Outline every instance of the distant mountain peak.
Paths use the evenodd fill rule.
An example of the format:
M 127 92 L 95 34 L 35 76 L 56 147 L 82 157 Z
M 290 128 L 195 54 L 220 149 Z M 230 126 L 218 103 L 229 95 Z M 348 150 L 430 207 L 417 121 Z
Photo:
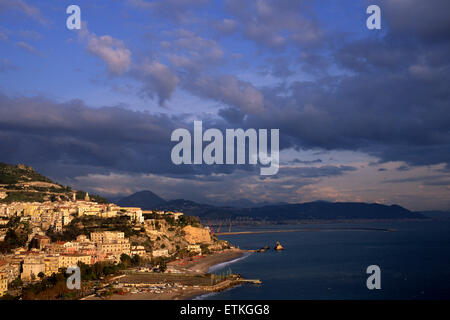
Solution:
M 166 200 L 160 197 L 153 192 L 149 190 L 143 190 L 130 195 L 122 199 L 117 202 L 118 205 L 124 207 L 139 207 L 145 210 L 152 210 L 166 203 Z

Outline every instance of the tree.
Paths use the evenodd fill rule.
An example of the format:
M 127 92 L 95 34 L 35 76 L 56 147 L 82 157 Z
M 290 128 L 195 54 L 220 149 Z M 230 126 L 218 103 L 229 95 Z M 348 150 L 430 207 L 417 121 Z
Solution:
M 21 281 L 20 276 L 19 276 L 14 280 L 12 281 L 11 286 L 11 287 L 16 288 L 18 288 L 22 286 L 23 284 L 22 279 Z
M 136 254 L 137 255 L 134 255 L 131 261 L 131 264 L 134 266 L 139 266 L 141 264 L 141 260 L 140 256 Z
M 162 274 L 163 273 L 165 272 L 167 268 L 166 262 L 163 258 L 160 263 L 159 270 Z
M 121 262 L 127 267 L 131 265 L 132 263 L 131 258 L 130 256 L 126 254 L 122 254 L 120 258 Z

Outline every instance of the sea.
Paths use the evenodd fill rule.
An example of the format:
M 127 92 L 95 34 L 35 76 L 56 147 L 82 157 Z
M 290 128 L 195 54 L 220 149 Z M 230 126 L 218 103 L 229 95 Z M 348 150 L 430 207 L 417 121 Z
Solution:
M 258 279 L 262 281 L 261 285 L 249 284 L 241 285 L 225 291 L 201 296 L 195 299 L 263 300 L 268 299 L 298 300 L 321 299 L 333 300 L 350 299 L 450 299 L 450 220 L 426 220 L 422 221 L 390 221 L 355 223 L 333 223 L 290 225 L 274 225 L 233 227 L 233 231 L 251 231 L 301 229 L 306 232 L 227 235 L 219 237 L 242 249 L 257 249 L 268 245 L 271 249 L 263 253 L 248 253 L 239 259 L 211 267 L 209 271 L 216 274 L 238 273 L 247 279 Z M 366 282 L 368 278 L 367 267 L 376 264 L 380 269 L 380 289 L 368 289 Z M 280 251 L 272 250 L 278 240 L 286 250 Z M 391 231 L 378 230 L 387 229 Z

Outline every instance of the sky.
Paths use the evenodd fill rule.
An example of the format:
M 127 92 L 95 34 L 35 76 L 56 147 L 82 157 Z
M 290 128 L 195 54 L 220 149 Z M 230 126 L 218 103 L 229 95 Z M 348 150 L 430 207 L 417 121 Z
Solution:
M 170 0 L 160 1 L 140 0 L 54 1 L 0 0 L 0 162 L 25 163 L 60 183 L 115 199 L 142 190 L 151 190 L 165 199 L 183 198 L 210 204 L 231 204 L 242 198 L 254 202 L 358 201 L 401 205 L 411 210 L 450 210 L 450 2 L 446 0 L 348 0 L 344 1 L 310 0 Z M 204 128 L 280 129 L 280 170 L 275 176 L 261 176 L 258 165 L 174 165 L 169 155 L 175 143 L 170 140 L 171 133 L 178 128 L 193 130 L 193 120 L 202 120 Z M 368 30 L 366 8 L 374 3 L 381 8 L 381 30 Z M 66 7 L 77 4 L 81 10 L 81 30 L 68 30 Z

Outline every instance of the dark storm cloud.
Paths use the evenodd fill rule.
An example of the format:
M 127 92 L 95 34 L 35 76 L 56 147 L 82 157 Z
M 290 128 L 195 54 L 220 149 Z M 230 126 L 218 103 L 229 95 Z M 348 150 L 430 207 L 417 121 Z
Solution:
M 86 172 L 98 172 L 104 169 L 124 171 L 171 173 L 193 173 L 192 167 L 184 166 L 172 166 L 170 158 L 170 135 L 172 130 L 183 125 L 177 118 L 159 114 L 155 115 L 142 112 L 136 112 L 118 107 L 105 107 L 96 109 L 88 107 L 80 101 L 71 101 L 67 103 L 58 103 L 42 98 L 11 98 L 0 94 L 0 148 L 2 152 L 2 161 L 13 163 L 26 162 L 53 174 L 57 172 L 66 176 L 71 176 L 75 173 L 80 174 L 80 169 Z M 58 165 L 67 170 L 57 170 Z
M 434 40 L 441 39 L 447 41 L 450 34 L 450 21 L 449 17 L 450 7 L 450 2 L 446 0 L 435 0 L 431 1 L 413 0 L 404 0 L 400 1 L 394 0 L 378 0 L 383 10 L 383 15 L 386 19 L 392 32 L 401 35 L 409 35 L 418 36 L 425 40 Z
M 178 177 L 200 181 L 217 181 L 222 179 L 212 173 L 231 174 L 238 168 L 241 173 L 256 174 L 257 167 L 250 165 L 185 165 L 177 166 L 172 163 L 170 156 L 172 147 L 177 143 L 170 139 L 172 131 L 178 128 L 185 128 L 192 132 L 194 124 L 184 120 L 188 115 L 172 116 L 133 111 L 122 107 L 112 107 L 92 108 L 77 100 L 61 103 L 40 97 L 21 97 L 11 98 L 0 93 L 0 150 L 2 150 L 2 161 L 9 163 L 26 163 L 57 179 L 85 175 L 90 173 L 105 174 L 116 172 L 162 174 L 168 177 Z M 204 128 L 226 128 L 225 122 L 203 119 Z
M 349 72 L 336 76 L 330 76 L 325 73 L 313 80 L 284 84 L 274 88 L 258 88 L 249 83 L 242 84 L 236 94 L 228 94 L 227 85 L 218 81 L 196 86 L 203 95 L 229 104 L 219 112 L 223 118 L 246 127 L 280 128 L 283 136 L 282 148 L 321 148 L 327 150 L 357 150 L 379 158 L 381 163 L 387 161 L 404 161 L 410 165 L 450 164 L 450 38 L 444 30 L 450 18 L 450 10 L 443 10 L 445 14 L 436 10 L 421 10 L 424 21 L 431 21 L 437 14 L 435 27 L 428 27 L 413 19 L 423 5 L 417 5 L 410 20 L 403 20 L 386 31 L 384 36 L 342 42 L 328 57 L 329 62 L 334 63 Z M 404 8 L 394 1 L 387 3 L 383 10 L 389 21 L 395 18 Z M 400 37 L 401 25 L 410 26 L 409 37 Z M 444 9 L 449 6 L 445 2 L 436 1 Z M 250 88 L 251 95 L 245 93 L 245 88 Z M 239 83 L 238 78 L 228 83 Z M 442 20 L 442 14 L 448 18 Z
M 409 167 L 405 165 L 402 165 L 400 166 L 395 170 L 400 171 L 409 171 L 410 169 Z
M 309 160 L 302 160 L 295 158 L 297 159 L 295 159 L 291 161 L 290 162 L 290 163 L 295 164 L 313 164 L 322 163 L 322 161 L 321 159 Z

